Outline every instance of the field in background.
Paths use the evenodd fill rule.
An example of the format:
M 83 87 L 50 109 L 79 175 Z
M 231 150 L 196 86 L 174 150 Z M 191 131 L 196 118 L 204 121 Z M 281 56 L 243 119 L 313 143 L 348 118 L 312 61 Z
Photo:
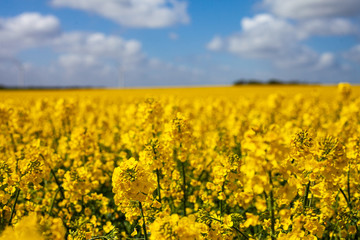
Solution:
M 70 97 L 113 97 L 117 98 L 150 97 L 165 96 L 170 95 L 180 97 L 220 97 L 224 98 L 249 97 L 263 96 L 275 93 L 286 95 L 291 95 L 302 94 L 306 96 L 317 94 L 327 98 L 333 98 L 337 93 L 337 86 L 299 85 L 294 86 L 247 86 L 213 87 L 166 88 L 128 89 L 115 89 L 71 90 L 0 90 L 0 99 L 12 98 L 16 98 L 20 99 L 25 98 L 38 98 L 45 97 L 49 98 Z M 360 86 L 352 86 L 352 91 L 354 96 L 360 96 Z

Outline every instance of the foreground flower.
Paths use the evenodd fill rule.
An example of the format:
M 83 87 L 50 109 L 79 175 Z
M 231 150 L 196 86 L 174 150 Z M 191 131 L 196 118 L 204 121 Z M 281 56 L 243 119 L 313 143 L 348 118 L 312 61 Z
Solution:
M 42 235 L 39 231 L 39 225 L 37 221 L 37 218 L 35 213 L 30 214 L 30 215 L 23 218 L 13 227 L 10 226 L 6 228 L 0 237 L 0 240 L 42 240 L 44 239 Z
M 153 175 L 149 170 L 145 164 L 144 165 L 137 161 L 133 157 L 121 163 L 121 166 L 117 167 L 114 171 L 112 179 L 113 189 L 114 194 L 115 192 L 115 202 L 118 206 L 122 200 L 130 200 L 143 202 L 146 198 L 152 194 L 156 187 L 156 179 Z

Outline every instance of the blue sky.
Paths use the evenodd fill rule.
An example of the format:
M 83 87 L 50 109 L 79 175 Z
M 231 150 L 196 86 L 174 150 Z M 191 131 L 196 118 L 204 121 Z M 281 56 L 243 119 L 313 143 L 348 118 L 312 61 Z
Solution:
M 275 78 L 308 82 L 331 83 L 343 82 L 360 83 L 360 1 L 355 0 L 195 0 L 27 0 L 0 1 L 0 84 L 15 86 L 95 86 L 118 87 L 205 85 L 228 85 L 241 78 L 265 80 Z

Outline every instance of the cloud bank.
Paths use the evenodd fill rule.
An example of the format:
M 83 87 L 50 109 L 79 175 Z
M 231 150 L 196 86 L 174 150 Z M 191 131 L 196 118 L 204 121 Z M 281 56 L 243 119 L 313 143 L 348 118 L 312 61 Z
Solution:
M 272 13 L 277 16 L 292 19 L 304 20 L 311 18 L 322 18 L 341 17 L 360 16 L 360 1 L 356 0 L 295 0 L 264 0 L 262 3 L 263 6 Z
M 38 13 L 24 13 L 17 16 L 10 18 L 0 18 L 0 46 L 1 44 L 0 52 L 0 56 L 10 56 L 15 54 L 24 49 L 40 46 L 47 44 L 59 35 L 61 31 L 60 28 L 60 24 L 59 20 L 55 17 L 50 15 L 42 15 Z
M 14 86 L 23 84 L 20 75 L 24 75 L 26 85 L 64 86 L 72 85 L 99 86 L 117 86 L 125 84 L 126 86 L 151 85 L 156 82 L 160 85 L 171 85 L 175 84 L 182 85 L 199 83 L 196 79 L 201 72 L 194 68 L 185 68 L 154 59 L 145 54 L 140 41 L 133 39 L 125 39 L 119 36 L 97 32 L 62 32 L 59 19 L 54 16 L 35 13 L 24 13 L 14 17 L 0 19 L 0 45 L 5 47 L 0 48 L 0 73 L 2 84 Z M 17 57 L 20 53 L 35 48 L 44 48 L 51 52 L 55 57 L 46 67 L 27 62 L 21 63 Z M 120 84 L 119 81 L 126 81 Z
M 360 73 L 356 68 L 360 62 L 360 29 L 356 19 L 360 19 L 358 0 L 264 0 L 260 3 L 262 12 L 251 16 L 239 18 L 239 28 L 222 35 L 215 31 L 204 44 L 208 50 L 201 59 L 201 54 L 184 52 L 174 58 L 175 63 L 161 60 L 147 54 L 142 42 L 136 39 L 128 39 L 116 34 L 106 34 L 101 32 L 63 31 L 60 20 L 56 16 L 34 12 L 27 12 L 11 17 L 0 17 L 0 70 L 1 84 L 10 85 L 22 85 L 24 77 L 26 85 L 55 85 L 59 86 L 70 85 L 117 86 L 125 82 L 125 86 L 188 85 L 230 83 L 234 78 L 244 76 L 265 78 L 269 77 L 308 79 L 319 81 L 351 80 Z M 190 17 L 187 12 L 187 2 L 183 0 L 81 0 L 77 1 L 63 0 L 50 0 L 51 6 L 59 8 L 71 8 L 97 15 L 110 20 L 124 27 L 131 28 L 162 28 L 189 23 Z M 320 51 L 310 45 L 313 38 L 324 39 L 339 39 L 350 36 L 358 41 L 352 48 L 334 52 L 325 49 Z M 168 29 L 165 37 L 174 44 L 181 44 L 182 39 L 192 39 L 177 29 Z M 29 59 L 36 54 L 35 58 L 21 63 L 20 59 Z
M 245 17 L 240 20 L 240 30 L 227 36 L 222 36 L 216 35 L 208 42 L 206 46 L 210 51 L 219 52 L 227 52 L 244 59 L 254 59 L 265 60 L 271 64 L 277 69 L 294 73 L 299 69 L 308 71 L 310 73 L 330 71 L 336 71 L 344 73 L 345 69 L 349 70 L 349 65 L 343 63 L 342 55 L 330 52 L 317 52 L 305 43 L 306 41 L 318 36 L 360 36 L 360 30 L 358 26 L 354 24 L 350 18 L 356 15 L 360 15 L 360 2 L 356 0 L 346 0 L 342 1 L 332 0 L 264 0 L 260 5 L 269 13 L 261 13 L 251 17 Z M 343 54 L 349 60 L 356 61 L 359 55 L 358 46 Z
M 52 0 L 51 2 L 53 6 L 60 7 L 67 7 L 90 12 L 111 20 L 119 24 L 127 27 L 144 28 L 161 28 L 171 26 L 177 24 L 184 24 L 189 23 L 190 19 L 187 13 L 187 3 L 179 0 L 105 0 L 107 1 L 99 0 Z

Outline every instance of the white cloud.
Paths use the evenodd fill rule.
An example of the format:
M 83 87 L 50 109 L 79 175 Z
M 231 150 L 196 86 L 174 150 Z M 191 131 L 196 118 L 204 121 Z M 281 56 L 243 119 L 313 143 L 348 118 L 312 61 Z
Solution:
M 106 35 L 102 33 L 95 33 L 73 32 L 71 33 L 65 33 L 53 42 L 52 46 L 55 51 L 66 54 L 66 58 L 77 63 L 90 63 L 88 59 L 96 59 L 104 61 L 112 61 L 123 66 L 125 69 L 133 68 L 146 58 L 142 50 L 141 43 L 136 40 L 125 40 L 121 37 L 110 35 Z M 60 62 L 64 63 L 64 59 L 59 59 Z M 79 61 L 82 58 L 84 62 Z M 73 67 L 77 67 L 75 63 Z
M 300 22 L 298 27 L 299 31 L 302 31 L 304 35 L 310 36 L 317 35 L 323 35 L 327 36 L 336 35 L 347 35 L 354 34 L 358 33 L 360 29 L 348 20 L 341 18 L 326 19 L 322 19 L 318 18 L 320 19 L 315 19 L 305 20 Z
M 0 18 L 0 55 L 12 56 L 22 49 L 39 46 L 46 44 L 51 41 L 60 34 L 60 24 L 57 18 L 53 16 L 49 15 L 42 15 L 38 13 L 24 13 L 12 18 Z
M 207 49 L 215 51 L 219 50 L 223 48 L 223 41 L 221 37 L 217 36 L 216 36 L 206 45 Z
M 61 53 L 56 64 L 59 67 L 54 72 L 63 72 L 64 79 L 62 84 L 66 85 L 86 85 L 117 86 L 121 68 L 127 76 L 133 76 L 135 72 L 147 65 L 148 59 L 142 51 L 141 43 L 136 40 L 126 40 L 120 37 L 112 35 L 106 35 L 102 33 L 95 33 L 74 32 L 70 33 L 65 33 L 53 42 L 52 46 L 54 50 Z M 134 79 L 127 77 L 133 81 Z
M 70 69 L 82 67 L 93 67 L 97 65 L 98 63 L 95 57 L 91 55 L 86 55 L 68 54 L 62 54 L 64 55 L 60 55 L 58 61 L 60 65 L 68 69 Z
M 235 54 L 252 58 L 271 58 L 276 56 L 279 57 L 287 54 L 288 50 L 295 48 L 297 43 L 304 37 L 294 26 L 282 19 L 276 18 L 268 14 L 256 15 L 254 18 L 244 18 L 241 22 L 241 24 L 243 31 L 240 33 L 232 35 L 222 41 L 226 41 L 226 44 L 222 44 L 224 48 L 228 51 Z
M 61 32 L 59 20 L 52 16 L 46 16 L 36 13 L 27 13 L 7 19 L 0 19 L 0 62 L 0 83 L 12 86 L 23 85 L 21 76 L 25 76 L 25 85 L 67 86 L 71 85 L 84 86 L 117 86 L 121 74 L 125 76 L 125 86 L 154 85 L 181 85 L 201 83 L 197 80 L 202 71 L 193 67 L 179 66 L 148 57 L 144 53 L 141 42 L 131 39 L 125 39 L 119 36 L 105 34 L 97 32 Z M 42 66 L 34 64 L 22 63 L 16 59 L 17 54 L 33 48 L 46 49 L 58 58 Z
M 18 79 L 20 74 L 26 71 L 27 84 L 46 84 L 47 82 L 51 85 L 76 84 L 79 83 L 87 85 L 95 84 L 97 79 L 116 79 L 118 74 L 118 69 L 120 65 L 126 70 L 137 69 L 147 58 L 143 52 L 140 41 L 134 40 L 126 40 L 118 36 L 99 33 L 71 32 L 62 32 L 57 18 L 49 15 L 45 16 L 38 13 L 25 13 L 11 18 L 0 19 L 0 58 L 2 66 L 8 66 L 0 70 L 1 82 L 11 85 L 15 85 L 18 83 L 12 83 L 10 79 Z M 29 68 L 25 69 L 24 64 L 15 59 L 20 52 L 33 48 L 46 48 L 58 56 L 57 60 L 51 62 L 47 65 L 49 69 L 40 67 L 35 65 Z M 112 81 L 108 81 L 105 85 L 109 85 Z M 62 77 L 54 77 L 57 74 Z M 43 81 L 36 79 L 44 79 Z
M 306 19 L 310 18 L 333 17 L 339 17 L 360 15 L 360 0 L 264 0 L 263 5 L 273 13 L 278 16 L 293 19 Z
M 217 36 L 210 40 L 206 46 L 209 50 L 216 51 L 222 51 L 230 53 L 239 57 L 239 61 L 247 63 L 255 72 L 258 67 L 262 69 L 253 75 L 261 73 L 260 78 L 276 77 L 282 79 L 297 79 L 306 81 L 325 82 L 335 82 L 339 79 L 346 81 L 352 82 L 356 81 L 357 70 L 352 68 L 353 64 L 344 63 L 342 57 L 344 57 L 354 62 L 360 62 L 360 45 L 356 46 L 341 56 L 335 54 L 331 52 L 318 52 L 307 46 L 305 40 L 310 39 L 314 36 L 357 35 L 359 35 L 359 28 L 352 21 L 346 18 L 338 17 L 299 19 L 289 19 L 284 16 L 268 13 L 264 13 L 250 17 L 246 17 L 241 20 L 241 30 L 227 36 Z M 251 74 L 240 73 L 244 76 L 251 76 Z
M 207 48 L 211 50 L 223 50 L 239 56 L 243 58 L 262 59 L 268 60 L 275 66 L 282 69 L 289 68 L 323 69 L 336 66 L 335 56 L 330 53 L 320 54 L 302 44 L 302 41 L 315 34 L 341 34 L 351 32 L 353 27 L 346 22 L 341 19 L 334 19 L 336 27 L 342 26 L 342 31 L 332 27 L 325 26 L 325 22 L 318 20 L 317 25 L 311 25 L 309 22 L 297 25 L 283 18 L 277 17 L 270 14 L 260 14 L 250 18 L 243 18 L 241 22 L 242 31 L 224 38 L 216 37 L 207 44 Z
M 322 54 L 321 55 L 319 58 L 318 65 L 316 67 L 320 69 L 324 69 L 334 67 L 336 64 L 336 59 L 333 53 L 327 52 Z
M 60 7 L 68 7 L 95 13 L 101 16 L 109 19 L 121 25 L 129 27 L 160 28 L 169 26 L 180 23 L 184 24 L 189 22 L 189 17 L 187 13 L 187 3 L 179 0 L 105 0 L 107 1 L 99 0 L 79 0 L 75 1 L 71 0 L 52 0 L 53 6 Z
M 102 33 L 97 33 L 72 32 L 70 33 L 65 33 L 60 37 L 54 41 L 53 46 L 62 51 L 66 51 L 76 53 L 89 53 L 97 56 L 120 57 L 123 55 L 131 55 L 141 51 L 141 43 L 135 40 L 125 40 L 120 37 L 112 35 L 106 35 Z
M 246 17 L 241 20 L 241 25 L 243 30 L 250 30 L 256 28 L 260 26 L 269 24 L 275 22 L 276 20 L 278 24 L 277 25 L 281 27 L 282 26 L 286 25 L 286 23 L 282 21 L 277 21 L 272 15 L 268 14 L 259 14 L 254 17 L 255 18 L 250 18 Z

